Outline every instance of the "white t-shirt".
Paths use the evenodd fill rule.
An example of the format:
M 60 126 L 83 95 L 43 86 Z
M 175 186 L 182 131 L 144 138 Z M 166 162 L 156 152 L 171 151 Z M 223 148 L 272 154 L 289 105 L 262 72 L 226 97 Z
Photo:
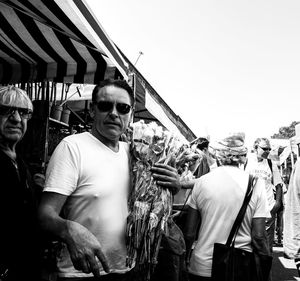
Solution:
M 284 213 L 283 217 L 284 221 L 283 240 L 283 246 L 285 254 L 290 258 L 294 259 L 296 258 L 300 258 L 300 159 L 296 163 L 294 168 L 292 172 L 286 197 L 286 201 Z
M 251 174 L 259 178 L 263 179 L 265 186 L 270 210 L 272 209 L 275 203 L 274 192 L 276 192 L 276 190 L 275 186 L 278 184 L 283 184 L 282 179 L 278 168 L 277 165 L 272 162 L 272 165 L 273 175 L 267 160 L 268 159 L 263 159 L 262 161 L 258 162 L 257 157 L 252 156 L 248 158 L 248 163 L 245 170 L 249 172 Z M 272 182 L 272 176 L 273 178 L 273 185 Z
M 87 132 L 65 137 L 54 151 L 49 163 L 46 174 L 46 181 L 44 191 L 53 192 L 69 196 L 63 208 L 62 216 L 69 220 L 75 221 L 86 227 L 97 237 L 108 260 L 111 272 L 121 273 L 129 270 L 125 264 L 126 255 L 125 234 L 126 221 L 128 213 L 127 203 L 130 181 L 130 173 L 128 144 L 120 141 L 119 152 L 114 152 L 102 143 L 90 133 Z M 73 266 L 66 245 L 59 256 L 58 261 L 59 275 L 62 277 L 73 277 L 88 276 L 87 274 L 76 270 Z M 106 274 L 102 269 L 100 274 Z
M 212 256 L 214 243 L 221 243 L 225 244 L 229 235 L 231 229 L 243 202 L 247 188 L 249 175 L 244 171 L 236 167 L 230 166 L 222 166 L 212 170 L 211 172 L 199 178 L 196 182 L 191 196 L 188 203 L 190 207 L 199 210 L 201 217 L 201 223 L 196 244 L 191 256 L 189 272 L 196 275 L 207 277 L 211 277 Z M 264 185 L 262 181 L 258 180 L 256 184 L 243 221 L 238 232 L 235 242 L 235 247 L 244 249 L 251 252 L 251 228 L 252 218 L 269 217 L 268 205 Z

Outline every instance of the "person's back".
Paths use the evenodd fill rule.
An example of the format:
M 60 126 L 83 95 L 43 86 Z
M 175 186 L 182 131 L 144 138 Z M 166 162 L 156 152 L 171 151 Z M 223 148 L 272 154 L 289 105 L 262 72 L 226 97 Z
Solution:
M 222 166 L 213 170 L 199 179 L 194 186 L 194 192 L 190 202 L 190 206 L 199 210 L 201 218 L 201 224 L 197 242 L 190 263 L 190 272 L 197 275 L 206 276 L 210 276 L 211 272 L 213 245 L 215 243 L 226 243 L 229 234 L 234 221 L 242 204 L 248 184 L 249 174 L 238 168 L 233 166 Z M 251 241 L 251 225 L 253 217 L 265 216 L 265 208 L 258 208 L 261 204 L 262 198 L 266 198 L 262 183 L 258 182 L 255 187 L 242 224 L 236 238 L 235 247 L 243 249 L 252 252 Z
M 237 134 L 228 137 L 216 143 L 215 145 L 217 161 L 219 166 L 197 180 L 188 204 L 189 204 L 188 216 L 185 231 L 185 236 L 187 248 L 187 261 L 191 281 L 198 280 L 210 280 L 211 275 L 213 251 L 215 242 L 225 244 L 238 213 L 243 203 L 248 185 L 249 174 L 243 170 L 239 168 L 244 162 L 247 149 L 244 145 L 244 136 Z M 263 248 L 266 243 L 266 238 L 264 234 L 265 219 L 268 214 L 268 208 L 266 194 L 262 180 L 257 180 L 254 184 L 253 192 L 244 217 L 235 240 L 235 247 L 240 248 L 246 251 L 252 252 L 252 241 L 255 245 L 259 245 L 255 250 L 264 250 Z M 192 243 L 196 238 L 196 242 L 189 261 L 190 250 Z M 200 222 L 200 227 L 198 232 L 198 222 Z

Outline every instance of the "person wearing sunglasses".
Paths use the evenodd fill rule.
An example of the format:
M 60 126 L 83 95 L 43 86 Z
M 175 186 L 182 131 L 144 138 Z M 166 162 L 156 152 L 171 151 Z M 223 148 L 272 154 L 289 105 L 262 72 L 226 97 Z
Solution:
M 100 280 L 128 280 L 132 280 L 131 275 L 133 271 L 126 264 L 126 257 L 125 230 L 128 212 L 127 203 L 130 187 L 130 165 L 129 144 L 120 140 L 132 120 L 135 102 L 133 92 L 125 80 L 105 80 L 95 87 L 92 94 L 91 111 L 93 122 L 91 131 L 65 137 L 56 148 L 50 160 L 46 174 L 46 181 L 39 210 L 39 216 L 42 228 L 58 237 L 63 242 L 63 247 L 58 256 L 58 280 Z M 163 164 L 158 164 L 153 167 L 153 176 L 161 186 L 176 190 L 180 187 L 179 178 L 176 169 Z
M 33 104 L 25 91 L 15 86 L 10 85 L 0 87 L 0 169 L 1 181 L 0 214 L 1 227 L 0 236 L 0 280 L 39 280 L 39 242 L 38 227 L 34 197 L 33 183 L 28 168 L 21 156 L 17 151 L 17 146 L 24 136 L 27 130 L 28 121 L 31 117 L 33 112 Z
M 278 168 L 276 164 L 269 157 L 270 151 L 272 150 L 269 139 L 265 138 L 257 138 L 254 143 L 253 147 L 255 156 L 251 158 L 249 156 L 249 160 L 245 169 L 246 170 L 259 178 L 263 179 L 265 183 L 265 188 L 266 188 L 271 217 L 267 219 L 266 224 L 266 229 L 267 233 L 270 252 L 272 253 L 275 231 L 275 226 L 276 214 L 282 204 L 282 188 L 283 184 L 281 176 Z

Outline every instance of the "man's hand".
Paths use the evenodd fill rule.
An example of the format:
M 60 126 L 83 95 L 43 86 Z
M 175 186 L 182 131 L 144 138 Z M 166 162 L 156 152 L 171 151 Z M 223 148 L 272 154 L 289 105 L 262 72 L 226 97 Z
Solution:
M 69 251 L 71 259 L 75 268 L 75 269 L 83 271 L 85 273 L 90 273 L 92 272 L 95 277 L 100 277 L 100 266 L 98 261 L 100 261 L 105 272 L 110 272 L 109 267 L 105 256 L 102 251 L 101 246 L 99 242 L 96 238 L 90 231 L 80 224 L 72 221 L 67 221 L 68 237 L 69 237 L 66 241 Z
M 153 178 L 157 181 L 157 184 L 164 188 L 168 188 L 174 196 L 181 189 L 181 185 L 179 180 L 179 176 L 177 171 L 176 168 L 174 168 L 168 165 L 164 164 L 156 163 L 151 169 Z

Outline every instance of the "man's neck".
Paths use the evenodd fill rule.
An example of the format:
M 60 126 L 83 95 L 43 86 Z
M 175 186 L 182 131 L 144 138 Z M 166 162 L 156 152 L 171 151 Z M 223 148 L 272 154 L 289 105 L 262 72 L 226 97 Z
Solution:
M 110 149 L 115 152 L 118 152 L 119 150 L 119 140 L 113 140 L 105 138 L 105 137 L 100 134 L 99 134 L 97 130 L 92 129 L 91 134 L 95 137 L 100 141 L 106 146 Z
M 11 158 L 11 159 L 16 160 L 17 157 L 16 152 L 16 146 L 15 144 L 11 145 L 7 143 L 1 143 L 0 141 L 0 149 Z

